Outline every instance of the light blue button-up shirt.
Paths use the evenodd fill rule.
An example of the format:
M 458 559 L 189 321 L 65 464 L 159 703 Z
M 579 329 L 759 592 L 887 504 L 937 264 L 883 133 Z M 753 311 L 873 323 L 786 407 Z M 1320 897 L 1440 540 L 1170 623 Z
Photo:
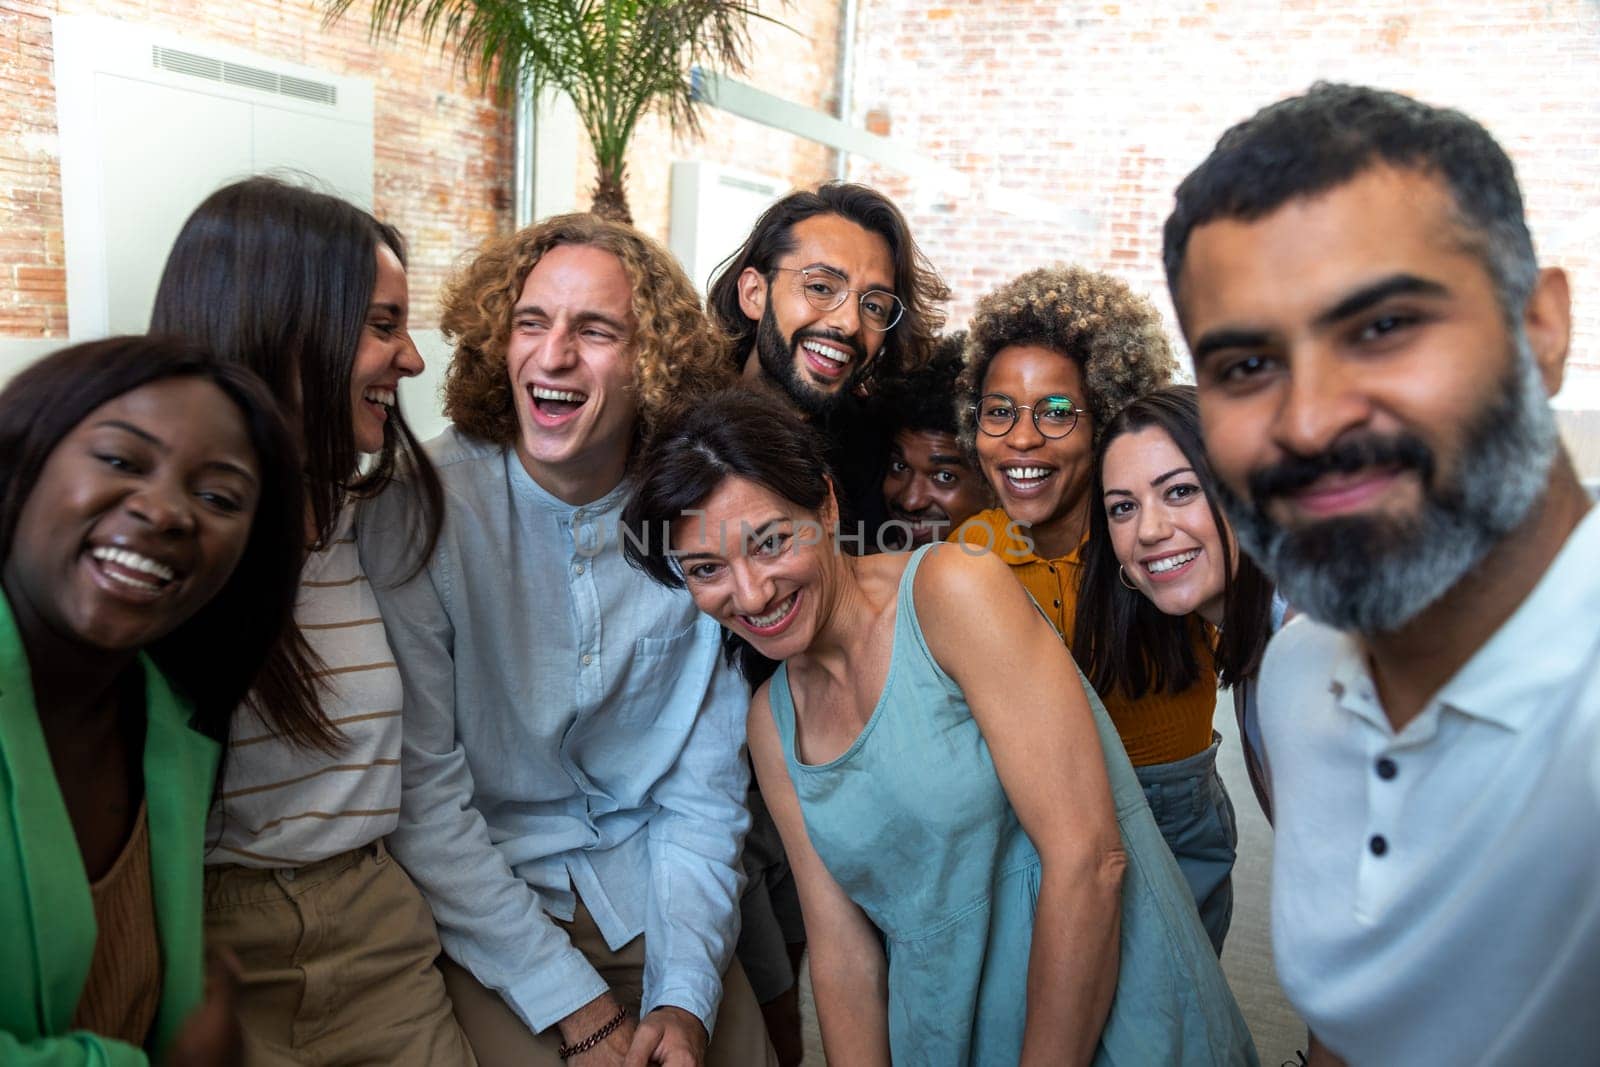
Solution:
M 402 811 L 390 845 L 432 904 L 444 950 L 505 999 L 532 1029 L 541 1031 L 607 990 L 607 984 L 550 918 L 570 919 L 580 896 L 613 950 L 645 934 L 644 1012 L 666 1003 L 691 1011 L 711 1029 L 737 934 L 748 766 L 743 754 L 747 688 L 720 657 L 719 628 L 681 591 L 663 588 L 626 564 L 616 525 L 627 485 L 582 508 L 566 504 L 537 486 L 510 449 L 487 445 L 451 429 L 428 445 L 444 485 L 446 518 L 439 544 L 423 572 L 404 582 L 408 494 L 394 487 L 364 510 L 358 537 L 405 687 Z

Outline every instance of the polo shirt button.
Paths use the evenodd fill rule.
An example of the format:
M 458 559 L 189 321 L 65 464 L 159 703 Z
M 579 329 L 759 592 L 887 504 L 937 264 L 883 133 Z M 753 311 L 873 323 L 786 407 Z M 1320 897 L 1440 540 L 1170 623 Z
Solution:
M 1369 842 L 1369 846 L 1373 855 L 1381 857 L 1386 853 L 1388 848 L 1386 840 L 1382 835 L 1373 835 Z
M 584 666 L 592 665 L 592 656 L 589 654 L 584 654 L 581 661 Z
M 1397 775 L 1398 769 L 1394 761 L 1388 757 L 1380 757 L 1376 762 L 1375 769 L 1377 774 L 1381 779 L 1388 780 L 1392 779 Z

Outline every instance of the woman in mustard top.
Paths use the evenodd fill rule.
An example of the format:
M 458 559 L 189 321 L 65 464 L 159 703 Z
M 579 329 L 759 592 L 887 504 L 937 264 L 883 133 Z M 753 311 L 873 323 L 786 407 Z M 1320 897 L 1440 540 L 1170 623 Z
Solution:
M 1089 533 L 1094 446 L 1106 424 L 1123 405 L 1168 383 L 1177 367 L 1157 310 L 1118 278 L 1074 267 L 1054 267 L 1027 272 L 981 299 L 969 331 L 965 371 L 960 383 L 964 436 L 1001 505 L 972 518 L 954 537 L 990 548 L 1001 556 L 1071 646 L 1078 617 L 1098 617 L 1105 605 L 1080 602 L 1083 545 Z M 1193 679 L 1134 690 L 1103 688 L 1099 693 L 1140 779 L 1163 835 L 1184 868 L 1186 858 L 1203 857 L 1208 874 L 1190 885 L 1214 946 L 1219 952 L 1232 915 L 1231 873 L 1236 839 L 1232 806 L 1214 771 L 1218 737 L 1212 729 L 1217 684 L 1209 655 L 1209 635 L 1196 623 L 1188 636 L 1200 667 Z
M 176 341 L 117 338 L 64 350 L 23 371 L 0 395 L 0 948 L 0 1063 L 29 1064 L 235 1063 L 237 1038 L 226 981 L 206 981 L 201 961 L 201 857 L 204 824 L 223 730 L 289 617 L 300 559 L 301 508 L 295 446 L 270 395 L 253 375 Z

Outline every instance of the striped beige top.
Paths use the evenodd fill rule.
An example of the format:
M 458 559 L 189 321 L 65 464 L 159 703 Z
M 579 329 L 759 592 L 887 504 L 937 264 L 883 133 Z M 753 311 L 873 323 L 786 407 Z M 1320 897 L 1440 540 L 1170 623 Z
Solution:
M 157 1014 L 162 986 L 162 957 L 153 896 L 146 806 L 142 801 L 132 833 L 113 865 L 91 888 L 97 934 L 89 971 L 70 1027 L 142 1047 Z
M 250 709 L 242 707 L 234 716 L 219 805 L 214 806 L 208 826 L 206 863 L 269 868 L 306 865 L 369 843 L 389 833 L 396 824 L 400 801 L 401 681 L 367 576 L 362 571 L 354 539 L 354 508 L 347 508 L 328 547 L 310 556 L 303 570 L 295 620 L 324 665 L 323 709 L 345 735 L 346 745 L 334 755 L 296 747 L 275 736 Z

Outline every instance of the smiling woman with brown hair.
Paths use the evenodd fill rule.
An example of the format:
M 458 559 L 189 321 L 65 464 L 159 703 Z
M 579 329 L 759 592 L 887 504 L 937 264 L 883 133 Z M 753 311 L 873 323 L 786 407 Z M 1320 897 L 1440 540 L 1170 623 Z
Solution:
M 724 625 L 729 649 L 748 664 L 778 659 L 779 671 L 756 691 L 747 723 L 751 758 L 797 879 L 809 936 L 811 972 L 827 1056 L 838 1063 L 1049 1064 L 1104 1062 L 1203 1064 L 1255 1062 L 1247 1031 L 1114 731 L 1056 634 L 998 559 L 987 553 L 939 543 L 908 554 L 844 556 L 835 542 L 838 505 L 820 438 L 771 398 L 739 391 L 713 397 L 662 430 L 647 447 L 624 518 L 630 559 L 664 585 L 687 588 L 699 609 Z
M 388 853 L 385 838 L 396 824 L 400 802 L 402 681 L 354 540 L 371 499 L 403 471 L 416 491 L 413 507 L 397 523 L 415 570 L 438 538 L 441 510 L 438 478 L 400 414 L 399 383 L 424 369 L 408 331 L 409 295 L 400 233 L 355 205 L 309 188 L 259 176 L 227 186 L 208 197 L 185 222 L 165 266 L 153 309 L 153 329 L 188 337 L 263 376 L 295 424 L 309 521 L 293 538 L 303 553 L 294 618 L 237 714 L 208 831 L 206 906 L 208 939 L 238 956 L 247 993 L 240 1010 L 253 1066 L 305 1063 L 467 1064 L 472 1061 L 434 962 L 440 952 L 436 927 L 420 892 Z
M 1073 653 L 1098 691 L 1134 695 L 1182 692 L 1213 671 L 1221 685 L 1232 687 L 1246 765 L 1260 804 L 1271 820 L 1270 789 L 1254 711 L 1254 682 L 1272 627 L 1274 593 L 1272 583 L 1248 556 L 1242 555 L 1221 510 L 1215 479 L 1203 445 L 1194 386 L 1181 385 L 1162 388 L 1129 404 L 1109 422 L 1097 446 L 1091 492 L 1090 533 L 1083 550 L 1083 573 L 1072 641 Z M 1238 845 L 1233 806 L 1217 769 L 1212 747 L 1194 757 L 1138 768 L 1153 810 L 1194 894 L 1203 920 L 1219 947 L 1231 914 L 1231 874 Z M 1211 649 L 1195 642 L 1207 629 L 1217 635 Z
M 147 1063 L 147 1052 L 192 1065 L 237 1062 L 226 982 L 203 991 L 200 911 L 203 827 L 219 750 L 232 715 L 291 616 L 303 523 L 294 445 L 270 395 L 253 375 L 178 342 L 115 337 L 63 351 L 25 370 L 0 395 L 0 542 L 4 595 L 0 603 L 0 782 L 0 953 L 7 971 L 0 1002 L 0 1062 L 60 1062 L 69 1051 L 94 1062 Z

